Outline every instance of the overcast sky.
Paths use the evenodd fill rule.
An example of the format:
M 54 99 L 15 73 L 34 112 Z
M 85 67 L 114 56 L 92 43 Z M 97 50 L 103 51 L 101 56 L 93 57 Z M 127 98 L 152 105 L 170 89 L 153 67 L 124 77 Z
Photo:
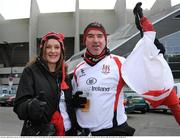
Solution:
M 30 12 L 30 6 L 31 0 L 0 0 L 0 14 L 6 19 L 28 18 L 29 18 Z M 75 10 L 75 4 L 76 0 L 37 0 L 40 10 L 41 13 L 45 13 L 62 12 L 74 12 Z M 114 9 L 114 6 L 116 2 L 116 0 L 79 0 L 79 8 L 82 9 Z M 141 1 L 143 3 L 142 8 L 145 9 L 150 9 L 156 0 L 126 0 L 126 6 L 128 9 L 132 9 L 138 1 Z M 180 0 L 171 0 L 172 6 L 173 6 L 180 3 Z

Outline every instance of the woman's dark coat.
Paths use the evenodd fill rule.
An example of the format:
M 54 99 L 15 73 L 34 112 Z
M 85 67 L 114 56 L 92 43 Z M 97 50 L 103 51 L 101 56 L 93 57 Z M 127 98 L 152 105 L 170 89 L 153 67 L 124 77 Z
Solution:
M 50 73 L 47 66 L 43 61 L 42 59 L 38 57 L 34 63 L 26 67 L 23 72 L 20 81 L 16 96 L 14 103 L 14 111 L 18 116 L 20 120 L 30 120 L 29 116 L 30 116 L 34 113 L 28 113 L 28 102 L 35 97 L 39 97 L 41 101 L 46 101 L 47 103 L 47 107 L 45 111 L 46 116 L 49 122 L 50 122 L 52 116 L 55 111 L 59 110 L 60 90 L 59 86 L 58 85 L 58 80 L 61 80 L 61 76 L 54 75 Z M 64 90 L 65 94 L 65 100 L 67 107 L 67 111 L 69 115 L 71 122 L 72 128 L 76 130 L 76 118 L 75 114 L 74 109 L 72 106 L 72 88 L 69 80 L 67 78 L 66 81 L 69 85 L 70 89 Z M 40 92 L 42 94 L 39 96 Z

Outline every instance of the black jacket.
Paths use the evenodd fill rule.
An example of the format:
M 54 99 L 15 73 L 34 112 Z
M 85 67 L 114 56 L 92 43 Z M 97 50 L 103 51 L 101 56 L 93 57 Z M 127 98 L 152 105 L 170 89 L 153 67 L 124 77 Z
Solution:
M 23 72 L 20 81 L 16 96 L 14 103 L 14 112 L 18 115 L 19 119 L 24 120 L 29 120 L 30 113 L 29 115 L 27 111 L 27 110 L 29 99 L 31 99 L 38 96 L 40 92 L 44 93 L 42 97 L 41 95 L 41 100 L 47 102 L 48 107 L 45 112 L 46 116 L 49 122 L 51 119 L 51 117 L 55 111 L 59 110 L 60 90 L 60 89 L 57 83 L 57 79 L 61 79 L 61 76 L 58 77 L 57 75 L 55 76 L 50 73 L 46 64 L 39 57 L 35 60 L 37 61 L 31 65 L 26 67 Z M 72 89 L 70 81 L 66 78 L 66 82 L 68 83 L 70 88 L 66 90 L 65 91 L 65 100 L 67 107 L 67 111 L 69 115 L 71 121 L 72 127 L 74 130 L 76 127 L 76 118 L 75 114 L 74 109 L 72 106 Z

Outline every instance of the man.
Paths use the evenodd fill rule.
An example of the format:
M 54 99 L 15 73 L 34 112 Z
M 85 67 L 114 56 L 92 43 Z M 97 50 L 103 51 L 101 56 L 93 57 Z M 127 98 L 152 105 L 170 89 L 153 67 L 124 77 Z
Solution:
M 84 35 L 83 42 L 86 47 L 86 51 L 83 57 L 85 60 L 78 65 L 77 66 L 74 71 L 74 76 L 72 81 L 74 92 L 78 91 L 82 91 L 84 93 L 88 93 L 88 98 L 90 102 L 89 110 L 87 112 L 83 112 L 81 109 L 77 109 L 77 118 L 79 125 L 83 128 L 88 128 L 93 136 L 97 135 L 102 136 L 113 136 L 120 135 L 118 136 L 127 135 L 133 135 L 135 130 L 134 128 L 130 127 L 127 123 L 127 117 L 125 113 L 125 108 L 123 104 L 123 100 L 124 96 L 122 90 L 124 83 L 122 78 L 120 68 L 121 70 L 121 65 L 125 60 L 125 58 L 110 54 L 109 50 L 107 47 L 107 35 L 105 29 L 100 23 L 94 22 L 89 24 L 84 31 Z
M 116 55 L 110 54 L 109 50 L 107 47 L 107 35 L 105 29 L 100 23 L 94 22 L 88 25 L 84 31 L 83 43 L 86 47 L 86 51 L 83 56 L 84 61 L 77 65 L 74 72 L 72 83 L 75 95 L 81 98 L 80 94 L 85 93 L 88 95 L 87 99 L 89 99 L 90 103 L 88 111 L 84 112 L 79 108 L 76 113 L 78 122 L 81 127 L 89 130 L 93 136 L 129 136 L 134 134 L 135 129 L 131 127 L 127 124 L 127 117 L 125 113 L 125 109 L 123 104 L 123 100 L 124 96 L 122 89 L 125 83 L 125 82 L 129 85 L 130 80 L 137 80 L 133 78 L 132 79 L 131 75 L 124 71 L 128 66 L 128 70 L 132 70 L 132 74 L 134 70 L 133 66 L 129 66 L 129 57 L 126 62 L 124 58 Z M 130 60 L 136 54 L 139 47 L 143 50 L 147 52 L 147 54 L 158 54 L 163 51 L 161 46 L 154 45 L 155 33 L 154 29 L 151 23 L 147 18 L 143 16 L 140 21 L 140 24 L 144 32 L 146 32 L 140 42 L 152 43 L 150 48 L 152 49 L 149 53 L 147 47 L 140 46 L 135 48 L 135 52 L 130 55 Z M 84 105 L 85 106 L 83 102 L 80 105 L 81 109 Z M 137 82 L 136 85 L 141 84 L 141 82 Z M 153 83 L 149 81 L 149 85 Z M 171 96 L 171 92 L 167 93 Z M 166 98 L 163 103 L 166 101 L 167 102 Z M 172 101 L 168 102 L 172 104 Z M 145 74 L 147 72 L 142 72 Z M 139 61 L 135 61 L 136 63 Z M 135 92 L 139 92 L 138 90 Z M 160 50 L 156 49 L 159 48 Z

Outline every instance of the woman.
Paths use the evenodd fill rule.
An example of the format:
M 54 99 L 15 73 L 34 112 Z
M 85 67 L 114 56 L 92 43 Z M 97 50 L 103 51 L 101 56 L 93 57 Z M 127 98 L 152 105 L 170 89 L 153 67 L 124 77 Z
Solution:
M 71 91 L 71 87 L 65 72 L 64 53 L 64 45 L 63 43 L 64 35 L 60 33 L 51 32 L 43 36 L 40 47 L 40 56 L 39 56 L 25 68 L 22 74 L 17 92 L 14 104 L 14 111 L 18 116 L 20 120 L 24 120 L 24 123 L 21 135 L 55 135 L 60 136 L 65 135 L 64 121 L 68 121 L 70 125 L 71 131 L 72 132 L 67 134 L 71 135 L 75 135 L 75 129 L 76 119 L 74 111 L 71 105 L 72 96 Z M 62 89 L 65 93 L 65 97 L 67 112 L 68 117 L 64 120 L 63 116 L 59 108 L 59 105 Z M 53 128 L 54 126 L 55 134 L 52 134 Z M 43 129 L 47 129 L 47 134 L 45 130 Z M 66 113 L 66 110 L 62 111 Z M 50 129 L 52 131 L 48 132 Z

